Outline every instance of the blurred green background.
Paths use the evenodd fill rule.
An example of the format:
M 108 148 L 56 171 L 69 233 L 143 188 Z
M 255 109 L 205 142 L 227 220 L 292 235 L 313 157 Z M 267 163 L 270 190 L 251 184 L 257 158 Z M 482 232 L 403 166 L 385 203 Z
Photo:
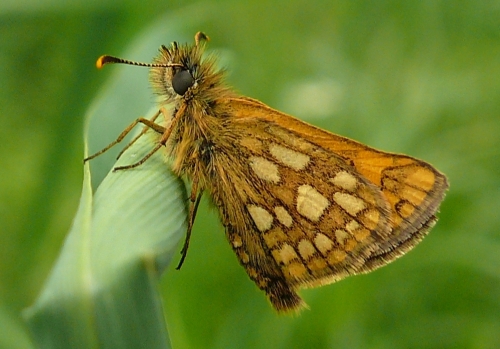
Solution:
M 278 316 L 238 264 L 215 213 L 204 200 L 197 218 L 187 261 L 180 272 L 170 269 L 162 279 L 161 290 L 173 348 L 500 348 L 500 31 L 500 1 L 314 1 L 308 0 L 195 2 L 191 1 L 3 1 L 0 5 L 0 115 L 2 123 L 0 130 L 0 348 L 33 348 L 19 312 L 33 303 L 56 259 L 78 205 L 82 176 L 84 118 L 102 86 L 113 76 L 113 67 L 97 72 L 93 62 L 102 53 L 121 55 L 138 50 L 147 38 L 163 37 L 132 59 L 151 60 L 159 45 L 192 40 L 195 31 L 202 30 L 211 36 L 210 49 L 219 53 L 230 73 L 228 81 L 238 91 L 316 125 L 386 151 L 405 153 L 428 161 L 449 176 L 451 188 L 441 208 L 439 223 L 417 249 L 393 264 L 369 275 L 353 277 L 336 284 L 300 293 L 311 307 L 299 316 Z M 148 88 L 131 83 L 123 102 L 143 98 L 121 115 L 125 125 L 155 104 Z M 104 144 L 117 137 L 117 130 L 101 130 Z M 136 69 L 147 84 L 147 70 Z

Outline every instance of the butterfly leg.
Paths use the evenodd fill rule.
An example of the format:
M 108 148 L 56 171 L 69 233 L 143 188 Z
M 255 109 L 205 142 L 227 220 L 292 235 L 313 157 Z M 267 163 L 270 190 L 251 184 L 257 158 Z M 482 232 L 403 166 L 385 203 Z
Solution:
M 165 146 L 166 143 L 171 134 L 174 127 L 179 119 L 176 115 L 180 115 L 185 112 L 186 107 L 184 104 L 177 112 L 173 117 L 170 124 L 166 128 L 149 120 L 142 118 L 137 122 L 140 122 L 151 128 L 162 135 L 156 146 L 141 159 L 135 163 L 128 165 L 116 167 L 112 170 L 114 171 L 130 169 L 137 167 L 141 165 L 146 161 L 163 146 Z M 165 115 L 166 111 L 163 108 L 159 111 Z
M 198 190 L 198 181 L 196 177 L 193 181 L 191 190 L 190 199 L 190 204 L 188 224 L 185 241 L 183 247 L 181 251 L 181 258 L 177 267 L 175 268 L 178 270 L 180 269 L 186 257 L 193 225 L 194 225 L 194 222 L 199 204 L 204 191 Z
M 131 140 L 120 152 L 117 157 L 118 160 L 126 150 L 130 148 L 130 146 L 131 146 L 151 128 L 150 126 L 145 126 L 138 135 Z M 162 112 L 159 110 L 150 120 L 150 122 L 156 124 L 155 122 L 156 120 Z M 159 132 L 159 130 L 154 130 L 159 133 L 163 133 L 164 131 Z
M 154 122 L 158 115 L 154 115 L 156 116 L 151 120 L 146 119 L 141 117 L 137 119 L 128 126 L 117 138 L 117 139 L 104 148 L 90 156 L 84 159 L 84 163 L 104 153 L 115 145 L 121 142 L 135 126 L 139 123 L 143 123 L 146 127 L 154 129 L 156 132 L 163 133 L 164 129 L 162 126 L 155 123 Z M 135 142 L 136 139 L 132 140 Z M 121 155 L 123 151 L 119 154 Z M 125 147 L 128 148 L 129 146 Z

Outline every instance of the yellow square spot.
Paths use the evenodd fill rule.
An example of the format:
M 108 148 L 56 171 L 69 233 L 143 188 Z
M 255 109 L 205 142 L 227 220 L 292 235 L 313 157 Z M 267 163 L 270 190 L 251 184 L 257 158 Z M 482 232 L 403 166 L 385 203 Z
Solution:
M 347 253 L 341 250 L 335 249 L 329 253 L 327 260 L 330 265 L 333 265 L 342 262 L 345 258 Z
M 306 267 L 302 264 L 298 262 L 292 262 L 294 263 L 290 263 L 286 268 L 287 271 L 290 276 L 294 278 L 299 278 L 303 276 L 307 271 Z

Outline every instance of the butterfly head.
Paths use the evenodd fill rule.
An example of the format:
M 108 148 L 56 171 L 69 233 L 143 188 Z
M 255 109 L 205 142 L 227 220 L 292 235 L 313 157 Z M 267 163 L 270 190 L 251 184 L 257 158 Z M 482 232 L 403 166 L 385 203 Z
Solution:
M 148 67 L 151 68 L 150 73 L 150 78 L 154 91 L 160 98 L 160 104 L 169 103 L 181 100 L 190 100 L 196 96 L 208 98 L 211 96 L 206 95 L 218 90 L 222 85 L 223 72 L 215 68 L 215 59 L 212 55 L 204 57 L 205 43 L 209 40 L 208 36 L 199 31 L 195 36 L 195 44 L 180 44 L 173 42 L 169 47 L 162 45 L 159 50 L 159 55 L 150 63 L 137 62 L 106 55 L 100 57 L 97 61 L 96 65 L 99 69 L 106 64 L 117 63 Z

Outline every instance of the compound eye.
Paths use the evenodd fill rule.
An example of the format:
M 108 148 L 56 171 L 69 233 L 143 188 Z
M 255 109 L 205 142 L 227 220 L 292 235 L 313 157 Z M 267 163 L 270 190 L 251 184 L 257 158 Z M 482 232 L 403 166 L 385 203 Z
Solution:
M 172 79 L 172 86 L 175 92 L 180 95 L 184 95 L 189 88 L 194 84 L 194 79 L 191 74 L 188 70 L 181 70 L 176 73 L 175 74 Z

